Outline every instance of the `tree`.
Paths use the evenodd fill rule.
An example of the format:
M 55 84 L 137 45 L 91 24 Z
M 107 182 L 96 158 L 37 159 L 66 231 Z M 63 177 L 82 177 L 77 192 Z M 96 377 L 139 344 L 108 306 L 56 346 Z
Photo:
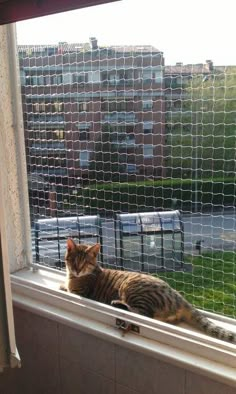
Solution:
M 236 142 L 235 135 L 236 99 L 235 95 L 236 77 L 236 67 L 229 66 L 223 70 L 217 69 L 205 80 L 200 76 L 195 75 L 184 90 L 181 111 L 174 113 L 169 122 L 169 129 L 167 141 L 168 152 L 167 157 L 167 166 L 171 169 L 172 175 L 184 177 L 192 177 L 196 175 L 195 172 L 197 170 L 198 176 L 202 178 L 210 177 L 235 176 Z
M 95 142 L 95 148 L 93 156 L 90 162 L 89 171 L 89 176 L 90 180 L 94 181 L 103 182 L 108 182 L 119 181 L 121 176 L 124 172 L 124 166 L 121 162 L 123 155 L 120 154 L 119 147 L 119 136 L 115 129 L 109 124 L 104 124 L 100 133 L 99 140 Z

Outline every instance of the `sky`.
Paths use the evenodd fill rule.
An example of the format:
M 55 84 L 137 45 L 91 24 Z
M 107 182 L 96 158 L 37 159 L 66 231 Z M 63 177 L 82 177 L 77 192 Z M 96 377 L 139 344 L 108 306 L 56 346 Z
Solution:
M 213 60 L 215 65 L 236 65 L 236 26 L 235 22 L 236 8 L 236 0 L 179 0 L 122 0 L 114 3 L 106 4 L 34 19 L 17 23 L 18 44 L 56 44 L 61 41 L 71 43 L 89 42 L 89 37 L 96 37 L 99 45 L 152 45 L 164 52 L 165 64 L 173 64 L 177 62 L 190 63 L 202 63 L 209 59 Z

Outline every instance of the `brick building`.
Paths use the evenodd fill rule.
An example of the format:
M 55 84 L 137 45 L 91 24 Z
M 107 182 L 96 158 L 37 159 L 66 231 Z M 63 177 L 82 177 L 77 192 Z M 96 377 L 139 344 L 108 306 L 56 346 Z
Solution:
M 22 91 L 28 165 L 28 172 L 41 177 L 50 183 L 68 185 L 75 189 L 82 180 L 96 181 L 96 177 L 90 180 L 90 168 L 95 156 L 96 144 L 108 126 L 114 137 L 112 143 L 117 148 L 122 164 L 122 171 L 117 166 L 117 171 L 128 179 L 140 180 L 148 178 L 159 178 L 165 176 L 164 161 L 165 107 L 163 77 L 164 64 L 163 53 L 151 46 L 99 47 L 95 38 L 84 44 L 74 44 L 60 43 L 54 46 L 19 46 Z
M 176 118 L 178 117 L 180 113 L 185 114 L 185 104 L 190 98 L 186 91 L 186 87 L 190 87 L 193 78 L 200 77 L 202 81 L 202 85 L 208 79 L 215 69 L 211 60 L 206 60 L 206 63 L 194 64 L 190 64 L 176 63 L 176 65 L 165 65 L 164 77 L 165 91 L 164 89 L 165 100 L 166 104 L 165 105 L 166 112 L 165 116 L 166 124 L 166 133 L 168 134 L 169 131 L 174 131 L 174 127 Z M 189 128 L 189 125 L 184 125 L 184 121 L 182 125 L 186 128 Z

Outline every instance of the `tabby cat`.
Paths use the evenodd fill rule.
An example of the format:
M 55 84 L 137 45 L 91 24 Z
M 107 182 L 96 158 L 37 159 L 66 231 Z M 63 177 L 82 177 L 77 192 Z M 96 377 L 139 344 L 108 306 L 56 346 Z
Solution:
M 183 298 L 180 293 L 170 287 L 167 283 L 160 279 L 151 275 L 134 272 L 104 269 L 98 264 L 97 258 L 100 248 L 99 243 L 91 246 L 80 244 L 76 244 L 72 239 L 68 239 L 67 244 L 67 250 L 65 258 L 67 275 L 65 284 L 59 288 L 75 294 L 133 312 L 168 323 L 172 323 L 185 322 L 199 329 L 210 336 L 229 342 L 236 343 L 236 334 L 218 326 L 213 323 Z

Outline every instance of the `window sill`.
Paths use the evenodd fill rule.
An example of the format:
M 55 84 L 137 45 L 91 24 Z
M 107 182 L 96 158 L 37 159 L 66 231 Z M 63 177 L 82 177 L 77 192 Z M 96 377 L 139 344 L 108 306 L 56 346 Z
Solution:
M 23 270 L 11 275 L 13 299 L 15 305 L 54 320 L 110 341 L 156 358 L 160 360 L 174 364 L 179 367 L 199 373 L 217 381 L 236 387 L 236 346 L 207 336 L 186 326 L 173 326 L 138 315 L 127 312 L 77 296 L 58 290 L 59 284 L 63 282 L 64 274 L 51 269 L 39 269 L 35 272 L 28 270 Z M 116 317 L 139 326 L 140 334 L 130 332 L 124 335 L 116 328 Z M 218 324 L 236 332 L 235 320 L 204 312 L 209 317 Z

